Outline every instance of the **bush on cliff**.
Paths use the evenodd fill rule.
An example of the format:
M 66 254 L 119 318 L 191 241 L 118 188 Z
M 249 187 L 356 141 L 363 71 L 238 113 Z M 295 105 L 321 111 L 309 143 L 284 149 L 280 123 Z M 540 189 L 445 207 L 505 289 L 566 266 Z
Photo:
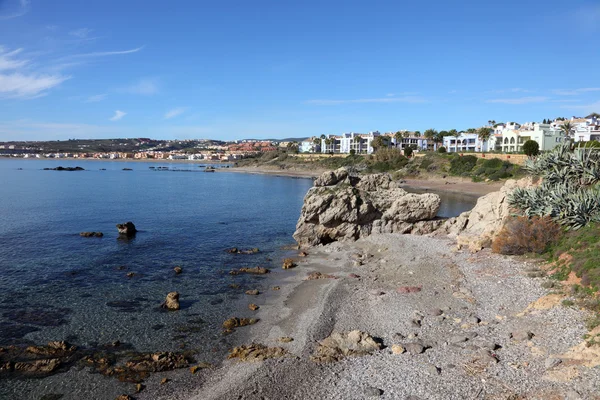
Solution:
M 367 172 L 386 172 L 399 170 L 408 164 L 409 160 L 403 155 L 401 151 L 395 148 L 383 148 L 374 153 L 368 160 Z
M 520 255 L 528 253 L 536 253 L 541 254 L 547 251 L 552 243 L 556 242 L 560 236 L 561 232 L 561 227 L 549 218 L 545 217 L 536 217 L 530 218 L 520 216 L 509 218 L 505 223 L 502 229 L 492 242 L 492 251 L 496 253 L 510 255 Z
M 451 160 L 450 165 L 450 174 L 457 176 L 470 176 L 470 173 L 477 163 L 477 157 L 472 155 L 462 156 L 454 155 Z

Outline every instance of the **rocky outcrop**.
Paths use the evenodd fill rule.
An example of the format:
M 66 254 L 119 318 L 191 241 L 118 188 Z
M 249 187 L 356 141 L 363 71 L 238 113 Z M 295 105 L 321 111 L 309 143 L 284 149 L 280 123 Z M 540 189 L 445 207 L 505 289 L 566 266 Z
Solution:
M 336 241 L 353 240 L 375 233 L 416 233 L 421 234 L 430 233 L 441 225 L 443 221 L 435 219 L 441 203 L 440 197 L 435 194 L 411 194 L 398 187 L 387 174 L 374 174 L 361 177 L 351 175 L 346 169 L 341 168 L 335 171 L 328 171 L 315 180 L 314 187 L 310 189 L 305 197 L 301 215 L 298 221 L 294 237 L 301 246 L 312 246 Z
M 130 221 L 123 224 L 117 224 L 116 226 L 118 230 L 119 235 L 130 237 L 134 236 L 137 232 L 137 230 L 134 224 Z
M 256 254 L 260 252 L 261 251 L 257 248 L 245 249 L 239 249 L 236 247 L 232 247 L 234 248 L 227 249 L 227 252 L 231 254 Z
M 266 274 L 270 272 L 270 270 L 266 268 L 257 266 L 258 267 L 243 267 L 237 270 L 232 270 L 228 273 L 231 275 L 248 274 L 252 274 L 261 275 Z
M 466 247 L 473 252 L 478 251 L 485 247 L 489 247 L 492 241 L 502 228 L 506 219 L 511 215 L 511 210 L 508 204 L 507 197 L 518 187 L 525 187 L 537 185 L 532 179 L 530 177 L 517 180 L 507 180 L 499 191 L 490 193 L 479 198 L 474 208 L 470 211 L 464 212 L 459 217 L 448 219 L 439 231 L 448 234 L 452 237 L 456 237 L 458 248 Z

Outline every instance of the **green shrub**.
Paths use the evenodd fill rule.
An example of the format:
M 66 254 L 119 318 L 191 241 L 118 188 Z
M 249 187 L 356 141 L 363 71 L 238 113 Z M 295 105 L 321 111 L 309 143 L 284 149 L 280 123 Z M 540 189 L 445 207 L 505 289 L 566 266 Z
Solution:
M 413 149 L 409 146 L 407 146 L 404 150 L 404 156 L 407 157 L 411 157 L 413 153 Z
M 466 155 L 468 156 L 453 157 L 451 161 L 450 174 L 458 176 L 465 176 L 465 174 L 469 175 L 471 171 L 475 166 L 477 162 L 477 157 L 472 155 Z
M 536 141 L 532 140 L 528 140 L 523 144 L 522 148 L 523 152 L 528 156 L 535 156 L 539 155 L 539 145 Z
M 446 153 L 447 151 L 445 147 L 443 146 L 442 146 L 438 148 L 437 151 L 439 153 Z
M 385 148 L 379 150 L 370 157 L 368 161 L 367 170 L 369 172 L 386 172 L 398 170 L 404 167 L 408 164 L 409 160 L 403 155 L 401 151 L 395 148 Z

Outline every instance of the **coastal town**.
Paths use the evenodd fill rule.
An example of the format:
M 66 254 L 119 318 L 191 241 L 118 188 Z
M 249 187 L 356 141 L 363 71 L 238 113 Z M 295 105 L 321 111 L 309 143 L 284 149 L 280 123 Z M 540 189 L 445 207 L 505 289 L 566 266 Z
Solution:
M 541 122 L 497 122 L 491 119 L 485 126 L 459 131 L 453 129 L 440 131 L 429 129 L 423 132 L 406 130 L 382 133 L 375 131 L 364 133 L 351 132 L 339 134 L 326 134 L 306 138 L 279 140 L 248 139 L 229 141 L 221 141 L 205 139 L 195 140 L 153 140 L 148 138 L 108 140 L 114 151 L 99 151 L 100 146 L 88 143 L 80 145 L 77 139 L 54 142 L 51 147 L 43 142 L 0 142 L 0 156 L 30 158 L 62 158 L 91 159 L 180 160 L 218 162 L 234 162 L 241 159 L 279 150 L 297 153 L 345 154 L 371 154 L 379 147 L 393 147 L 404 151 L 409 147 L 413 152 L 444 150 L 448 152 L 500 153 L 513 154 L 523 153 L 523 145 L 528 141 L 536 141 L 539 151 L 549 151 L 568 138 L 576 142 L 600 141 L 600 114 L 593 113 L 583 117 L 545 119 Z M 69 143 L 70 151 L 46 151 L 47 147 L 61 148 L 56 143 Z

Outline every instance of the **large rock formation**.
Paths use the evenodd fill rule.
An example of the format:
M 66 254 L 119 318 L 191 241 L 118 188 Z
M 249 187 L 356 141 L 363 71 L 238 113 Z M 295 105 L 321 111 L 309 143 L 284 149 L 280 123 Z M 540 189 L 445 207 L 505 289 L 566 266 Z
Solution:
M 512 213 L 507 200 L 507 196 L 518 187 L 525 187 L 532 186 L 536 184 L 530 177 L 517 180 L 507 180 L 499 191 L 490 193 L 484 196 L 479 198 L 474 208 L 470 211 L 464 212 L 458 217 L 449 219 L 439 231 L 445 233 L 457 238 L 457 243 L 459 247 L 466 247 L 473 252 L 478 251 L 485 247 L 489 247 L 492 241 L 500 231 L 504 225 L 505 221 Z
M 434 219 L 439 209 L 441 201 L 437 194 L 411 194 L 398 187 L 387 174 L 375 174 L 362 177 L 350 175 L 346 169 L 342 168 L 335 171 L 328 171 L 315 180 L 314 187 L 310 189 L 305 197 L 301 213 L 294 235 L 295 240 L 302 246 L 311 246 L 345 240 L 354 240 L 372 233 L 430 233 L 441 225 L 442 221 Z

